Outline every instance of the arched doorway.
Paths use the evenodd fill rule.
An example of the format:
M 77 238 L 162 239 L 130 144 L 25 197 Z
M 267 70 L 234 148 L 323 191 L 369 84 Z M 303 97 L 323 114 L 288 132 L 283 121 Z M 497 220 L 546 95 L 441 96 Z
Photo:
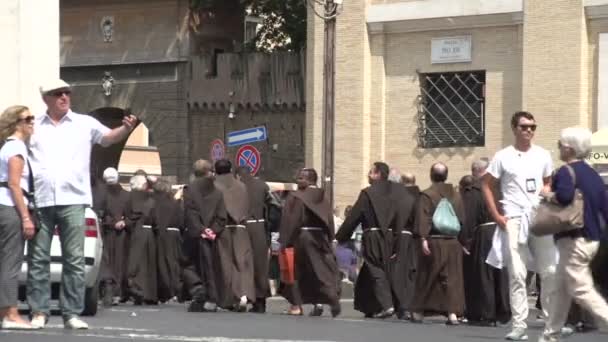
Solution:
M 92 150 L 91 159 L 91 177 L 95 179 L 101 179 L 105 169 L 109 167 L 113 167 L 117 169 L 121 176 L 121 182 L 126 182 L 136 169 L 143 169 L 150 174 L 155 175 L 162 175 L 159 153 L 154 144 L 147 127 L 140 121 L 134 130 L 126 140 L 120 143 L 107 147 L 103 147 L 99 145 L 95 145 Z M 126 113 L 126 111 L 120 108 L 110 107 L 95 109 L 89 114 L 111 129 L 122 125 L 122 120 Z

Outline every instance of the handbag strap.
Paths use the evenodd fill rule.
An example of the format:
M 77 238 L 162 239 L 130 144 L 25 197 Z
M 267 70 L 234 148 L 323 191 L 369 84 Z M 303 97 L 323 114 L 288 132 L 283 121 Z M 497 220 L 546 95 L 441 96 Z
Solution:
M 576 191 L 577 185 L 577 179 L 576 174 L 574 170 L 571 165 L 567 164 L 564 165 L 564 166 L 568 171 L 573 181 L 573 184 Z
M 34 199 L 34 181 L 33 174 L 30 162 L 28 157 L 26 157 L 25 160 L 29 172 L 28 177 L 28 182 L 29 192 L 22 189 L 22 191 L 24 195 L 28 200 L 29 201 L 33 201 Z M 0 187 L 4 187 L 8 188 L 8 181 L 6 182 L 0 182 Z M 3 142 L 5 143 L 9 141 L 17 140 L 14 138 L 8 138 Z M 29 152 L 29 147 L 28 149 L 28 154 Z

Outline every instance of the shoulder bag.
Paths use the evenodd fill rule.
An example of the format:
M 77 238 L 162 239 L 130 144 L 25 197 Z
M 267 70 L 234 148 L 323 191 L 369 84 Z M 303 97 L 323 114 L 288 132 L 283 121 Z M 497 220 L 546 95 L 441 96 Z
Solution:
M 582 192 L 577 188 L 576 175 L 573 168 L 569 165 L 565 165 L 572 178 L 575 189 L 574 197 L 572 201 L 569 205 L 564 206 L 556 202 L 554 193 L 551 193 L 548 199 L 543 200 L 539 205 L 532 223 L 529 230 L 536 236 L 552 235 L 578 229 L 584 228 L 584 200 Z

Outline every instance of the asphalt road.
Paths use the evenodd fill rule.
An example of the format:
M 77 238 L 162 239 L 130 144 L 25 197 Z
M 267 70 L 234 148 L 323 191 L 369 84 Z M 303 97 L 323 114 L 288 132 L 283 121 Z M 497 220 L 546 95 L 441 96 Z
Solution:
M 352 300 L 343 301 L 344 312 L 339 318 L 333 319 L 326 313 L 324 317 L 293 317 L 280 314 L 288 305 L 282 300 L 270 300 L 269 313 L 264 315 L 256 314 L 223 312 L 213 313 L 187 313 L 184 304 L 173 303 L 156 306 L 147 306 L 135 307 L 127 304 L 100 311 L 97 316 L 85 319 L 90 325 L 90 330 L 80 331 L 64 330 L 60 316 L 52 316 L 47 329 L 29 332 L 0 331 L 0 342 L 100 342 L 129 340 L 138 341 L 205 342 L 311 342 L 315 341 L 374 342 L 410 341 L 414 342 L 467 341 L 503 341 L 503 337 L 508 331 L 508 327 L 487 328 L 463 325 L 455 327 L 446 326 L 443 318 L 431 318 L 423 324 L 413 324 L 392 319 L 384 320 L 363 319 L 361 314 L 352 310 Z M 608 340 L 608 335 L 596 333 L 576 334 L 567 340 L 573 342 L 604 342 Z M 543 324 L 532 319 L 529 333 L 531 342 L 536 340 Z M 531 317 L 535 317 L 536 312 L 531 309 Z

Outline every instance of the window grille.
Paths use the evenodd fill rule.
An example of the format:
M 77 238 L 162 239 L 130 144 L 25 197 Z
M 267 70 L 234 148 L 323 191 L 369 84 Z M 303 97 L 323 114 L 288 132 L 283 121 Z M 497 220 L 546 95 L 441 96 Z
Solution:
M 425 148 L 450 147 L 484 146 L 485 138 L 485 71 L 473 71 L 471 72 L 429 73 L 420 75 L 420 88 L 421 92 L 418 103 L 418 118 L 419 122 L 418 133 L 419 146 Z

